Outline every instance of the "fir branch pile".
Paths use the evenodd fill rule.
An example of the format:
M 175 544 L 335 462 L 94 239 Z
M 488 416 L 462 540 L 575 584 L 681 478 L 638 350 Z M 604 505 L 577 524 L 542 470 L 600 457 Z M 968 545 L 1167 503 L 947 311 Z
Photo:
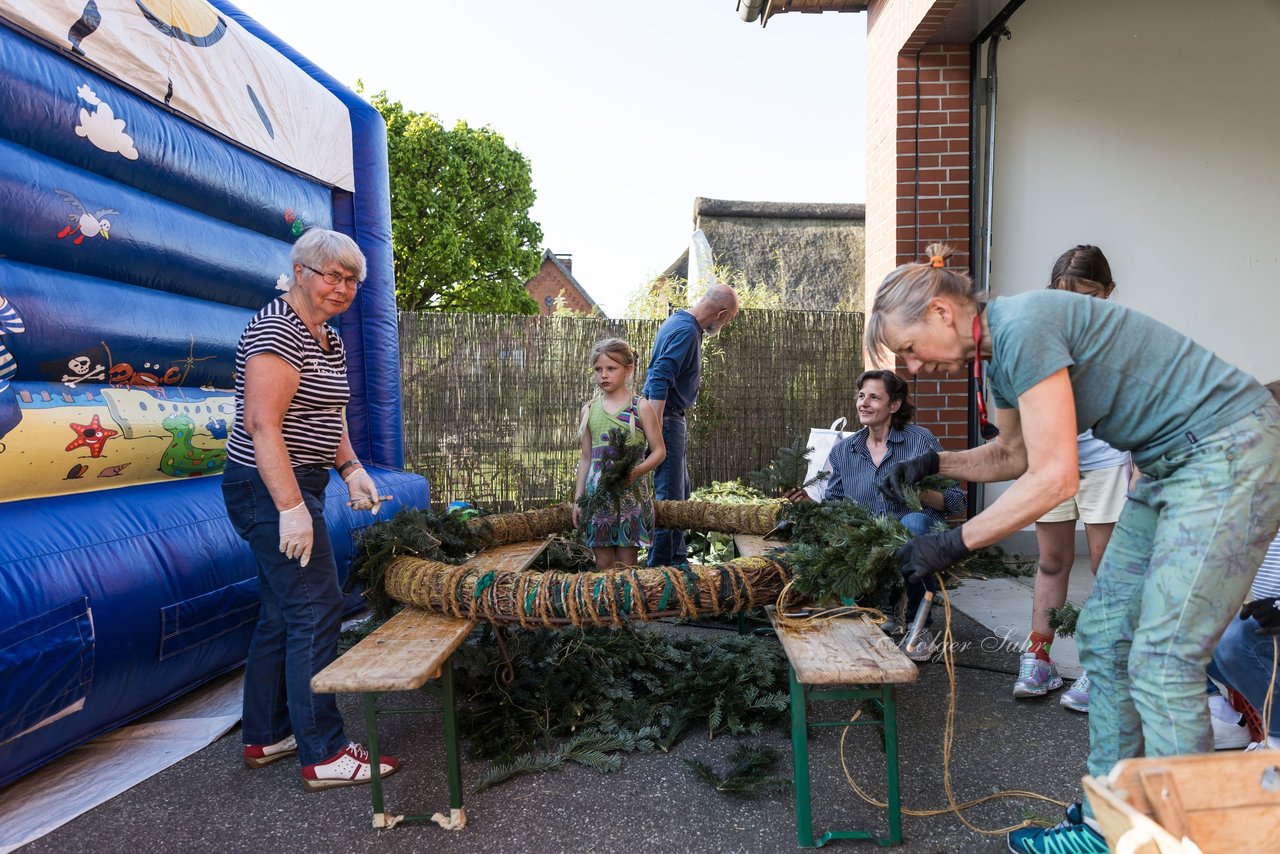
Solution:
M 578 501 L 584 521 L 590 519 L 603 508 L 608 508 L 615 517 L 621 512 L 622 500 L 631 485 L 631 475 L 635 467 L 645 459 L 646 449 L 643 443 L 631 443 L 629 432 L 618 427 L 608 429 L 606 443 L 602 448 L 600 473 L 592 489 L 585 491 Z
M 746 478 L 748 483 L 766 495 L 784 495 L 794 490 L 806 488 L 823 480 L 828 476 L 829 472 L 821 472 L 812 479 L 806 480 L 812 447 L 808 447 L 805 438 L 797 437 L 787 446 L 779 449 L 779 456 L 763 469 L 749 473 Z
M 800 596 L 822 605 L 853 603 L 875 607 L 894 601 L 903 587 L 896 551 L 911 538 L 904 526 L 893 516 L 875 517 L 864 507 L 849 499 L 791 505 L 787 514 L 793 522 L 790 544 L 783 551 L 783 558 L 795 574 L 792 589 Z M 950 570 L 959 575 L 1024 575 L 1030 562 L 1007 556 L 1000 547 L 990 546 L 978 550 Z
M 496 644 L 468 644 L 454 656 L 460 702 L 459 723 L 473 757 L 495 760 L 484 785 L 491 785 L 521 773 L 562 767 L 565 762 L 577 762 L 608 771 L 618 766 L 601 760 L 595 753 L 668 751 L 688 730 L 701 728 L 709 737 L 760 733 L 767 724 L 785 717 L 789 706 L 785 658 L 776 642 L 750 636 L 716 636 L 711 638 L 644 629 L 508 630 L 506 634 L 514 679 L 509 685 L 499 678 L 505 663 Z
M 377 625 L 394 615 L 403 606 L 386 594 L 383 578 L 386 569 L 396 557 L 411 556 L 457 565 L 463 563 L 473 554 L 490 544 L 482 525 L 470 525 L 458 514 L 406 508 L 388 520 L 369 526 L 360 536 L 345 587 L 345 592 L 351 592 L 359 582 Z
M 850 499 L 793 505 L 789 513 L 794 522 L 786 558 L 795 573 L 792 589 L 802 597 L 823 604 L 838 604 L 842 602 L 866 603 L 889 600 L 904 585 L 894 552 L 910 538 L 906 529 L 892 516 L 875 517 L 863 506 Z

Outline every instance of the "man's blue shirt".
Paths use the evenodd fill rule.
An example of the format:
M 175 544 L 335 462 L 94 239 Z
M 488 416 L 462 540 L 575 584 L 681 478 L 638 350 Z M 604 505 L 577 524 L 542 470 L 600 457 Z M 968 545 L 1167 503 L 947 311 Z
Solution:
M 644 396 L 651 400 L 666 400 L 667 411 L 683 411 L 692 407 L 696 400 L 700 384 L 703 331 L 691 313 L 679 309 L 661 325 L 657 334 L 643 389 Z

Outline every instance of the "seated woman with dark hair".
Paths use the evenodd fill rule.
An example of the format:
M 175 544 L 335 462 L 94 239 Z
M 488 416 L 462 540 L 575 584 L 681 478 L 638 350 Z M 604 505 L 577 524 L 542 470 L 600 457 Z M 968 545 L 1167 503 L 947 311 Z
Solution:
M 952 515 L 964 513 L 967 501 L 964 491 L 956 486 L 941 492 L 926 489 L 919 492 L 923 510 L 915 511 L 885 496 L 878 487 L 891 462 L 904 460 L 929 451 L 941 451 L 940 443 L 928 429 L 910 423 L 915 409 L 907 398 L 908 387 L 905 381 L 889 370 L 872 370 L 862 373 L 857 382 L 857 417 L 863 428 L 832 447 L 829 458 L 831 473 L 826 483 L 823 500 L 850 499 L 865 507 L 875 516 L 893 515 L 914 536 L 919 536 Z M 906 652 L 915 661 L 928 661 L 937 649 L 927 628 L 913 650 Z M 908 587 L 907 616 L 910 620 L 924 595 L 925 585 L 919 582 L 909 582 Z M 794 501 L 810 500 L 802 489 L 787 496 Z

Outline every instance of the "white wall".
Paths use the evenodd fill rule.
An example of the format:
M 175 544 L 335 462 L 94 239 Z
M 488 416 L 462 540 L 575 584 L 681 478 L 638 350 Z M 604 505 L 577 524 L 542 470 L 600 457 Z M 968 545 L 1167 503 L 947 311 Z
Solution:
M 1075 243 L 1099 244 L 1111 262 L 1119 301 L 1164 321 L 1265 382 L 1280 377 L 1280 4 L 1274 0 L 1124 0 L 1028 0 L 1008 22 L 1013 38 L 1000 44 L 993 219 L 992 292 L 1004 295 L 1044 287 L 1054 258 Z
M 1008 21 L 1012 37 L 999 45 L 992 263 L 992 293 L 1007 295 L 1045 287 L 1054 258 L 1077 242 L 1099 245 L 1107 255 L 1119 288 L 1114 299 L 1169 324 L 1265 382 L 1280 378 L 1280 4 L 1274 0 L 1123 0 L 1028 0 Z M 986 488 L 986 503 L 995 500 L 1005 485 L 993 484 Z

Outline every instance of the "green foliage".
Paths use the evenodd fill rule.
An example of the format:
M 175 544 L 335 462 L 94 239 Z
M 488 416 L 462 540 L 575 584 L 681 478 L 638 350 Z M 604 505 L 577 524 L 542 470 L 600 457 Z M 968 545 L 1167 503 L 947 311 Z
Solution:
M 763 744 L 742 744 L 737 747 L 729 758 L 729 766 L 722 775 L 701 761 L 689 759 L 682 760 L 694 771 L 696 777 L 719 791 L 734 794 L 750 794 L 761 790 L 785 787 L 791 783 L 786 777 L 769 776 L 764 773 L 775 763 L 779 756 L 778 750 Z
M 1076 631 L 1079 614 L 1079 608 L 1067 601 L 1061 608 L 1049 608 L 1048 615 L 1050 628 L 1057 635 L 1063 637 L 1073 637 Z
M 903 487 L 903 496 L 905 507 L 916 512 L 924 509 L 920 499 L 920 493 L 924 491 L 935 491 L 940 493 L 957 485 L 956 480 L 937 475 L 929 475 L 914 485 L 908 484 Z
M 755 503 L 769 498 L 763 492 L 738 480 L 731 481 L 714 481 L 708 486 L 700 487 L 692 492 L 690 500 L 701 501 L 711 501 L 723 504 Z
M 808 469 L 810 457 L 813 448 L 808 447 L 805 437 L 797 437 L 787 446 L 779 449 L 779 456 L 762 470 L 750 472 L 746 479 L 755 487 L 767 495 L 780 495 L 818 483 L 829 475 L 823 471 L 810 481 L 805 479 Z
M 790 511 L 795 523 L 787 553 L 789 561 L 796 574 L 792 588 L 800 595 L 822 604 L 839 604 L 842 600 L 869 603 L 878 590 L 890 595 L 903 584 L 894 552 L 910 538 L 905 528 L 893 516 L 875 517 L 865 508 L 852 500 L 837 500 L 814 504 L 796 504 Z
M 377 623 L 383 622 L 400 609 L 401 605 L 386 594 L 383 579 L 385 569 L 399 556 L 411 556 L 460 565 L 472 554 L 488 544 L 483 532 L 473 532 L 459 515 L 406 508 L 391 518 L 370 526 L 360 534 L 345 589 L 349 593 L 359 582 Z
M 382 91 L 369 98 L 387 124 L 394 268 L 398 307 L 408 311 L 430 310 L 494 313 L 537 314 L 538 306 L 525 290 L 524 283 L 538 272 L 541 261 L 542 228 L 528 216 L 535 199 L 529 161 L 491 128 L 473 128 L 461 121 L 447 131 L 434 115 L 411 111 Z
M 633 318 L 664 319 L 675 309 L 689 308 L 688 280 L 677 277 L 657 276 L 641 287 L 632 297 L 627 306 L 627 316 Z M 783 306 L 783 290 L 748 281 L 744 272 L 716 264 L 712 269 L 715 281 L 733 287 L 738 295 L 741 309 L 777 309 Z
M 547 547 L 531 567 L 532 570 L 541 571 L 552 570 L 564 572 L 577 572 L 594 570 L 596 566 L 594 554 L 591 548 L 582 543 L 580 537 L 556 534 L 549 537 Z
M 584 520 L 592 518 L 600 509 L 609 508 L 615 516 L 621 512 L 622 500 L 630 486 L 631 475 L 635 467 L 642 462 L 645 456 L 645 448 L 641 443 L 631 443 L 629 432 L 619 427 L 608 429 L 606 443 L 602 449 L 601 472 L 592 490 L 584 492 L 578 501 Z
M 726 562 L 733 557 L 733 536 L 717 532 L 691 531 L 685 533 L 688 554 L 702 564 L 718 564 Z M 766 495 L 757 489 L 736 480 L 724 482 L 713 481 L 711 485 L 693 490 L 691 500 L 730 504 L 753 503 L 769 499 Z
M 508 685 L 499 678 L 506 664 L 496 644 L 467 644 L 454 657 L 460 704 L 460 726 L 473 756 L 497 760 L 493 774 L 521 773 L 545 767 L 559 767 L 556 758 L 580 761 L 560 751 L 567 740 L 595 738 L 578 744 L 596 745 L 603 752 L 669 750 L 689 727 L 705 725 L 708 735 L 759 733 L 766 724 L 786 716 L 788 706 L 785 660 L 776 643 L 754 637 L 722 636 L 707 639 L 643 629 L 508 630 L 506 634 L 514 680 Z
M 569 307 L 568 302 L 565 296 L 565 291 L 562 287 L 554 299 L 553 304 L 552 315 L 558 317 L 578 317 L 582 318 L 603 316 L 603 312 L 598 307 L 594 310 L 580 311 Z
M 566 762 L 574 762 L 604 773 L 616 772 L 621 766 L 621 759 L 608 753 L 627 749 L 627 745 L 621 740 L 598 733 L 584 733 L 560 745 L 551 752 L 521 755 L 504 762 L 495 762 L 478 784 L 475 791 L 479 792 L 520 775 L 537 771 L 560 770 Z
M 824 606 L 848 601 L 871 606 L 893 599 L 903 586 L 896 552 L 911 536 L 893 516 L 875 517 L 865 508 L 849 499 L 812 504 L 794 504 L 788 511 L 795 523 L 791 533 L 791 543 L 786 549 L 787 558 L 795 573 L 793 589 L 798 594 Z M 1025 575 L 1027 561 L 1009 557 L 998 546 L 981 548 L 952 569 L 965 574 L 1006 575 Z

